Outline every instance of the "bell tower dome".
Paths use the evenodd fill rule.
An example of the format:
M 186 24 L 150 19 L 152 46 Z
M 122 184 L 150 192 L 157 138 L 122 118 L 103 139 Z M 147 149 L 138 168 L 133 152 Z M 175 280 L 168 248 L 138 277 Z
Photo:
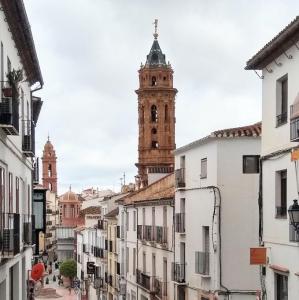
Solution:
M 138 175 L 140 186 L 146 186 L 152 182 L 151 178 L 158 178 L 172 172 L 174 167 L 174 158 L 173 151 L 175 148 L 175 98 L 177 91 L 173 86 L 173 70 L 169 62 L 166 63 L 165 55 L 162 51 L 158 42 L 157 25 L 157 20 L 155 20 L 155 27 L 154 40 L 146 61 L 145 65 L 141 64 L 139 71 L 139 88 L 136 92 L 138 96 L 138 121 L 139 129 L 138 152 L 138 162 L 136 165 L 138 168 Z
M 55 151 L 53 146 L 48 136 L 48 139 L 44 147 L 42 161 L 43 168 L 42 169 L 42 178 L 43 186 L 51 191 L 55 192 L 57 195 L 57 174 L 56 163 L 57 159 Z

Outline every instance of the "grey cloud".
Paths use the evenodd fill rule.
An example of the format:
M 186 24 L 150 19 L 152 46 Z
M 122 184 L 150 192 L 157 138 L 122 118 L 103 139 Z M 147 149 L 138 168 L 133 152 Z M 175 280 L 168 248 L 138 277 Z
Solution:
M 61 193 L 70 183 L 76 189 L 92 186 L 119 186 L 119 178 L 125 170 L 132 182 L 137 169 L 134 165 L 137 160 L 137 98 L 134 91 L 138 86 L 138 70 L 140 63 L 144 62 L 152 43 L 153 19 L 159 18 L 159 41 L 166 58 L 171 62 L 175 72 L 174 83 L 179 92 L 176 101 L 176 145 L 180 146 L 207 134 L 216 129 L 242 125 L 259 121 L 261 117 L 261 82 L 253 72 L 244 70 L 245 62 L 295 17 L 294 12 L 298 11 L 299 5 L 296 1 L 289 1 L 287 5 L 282 1 L 271 1 L 271 12 L 268 1 L 217 1 L 191 0 L 187 1 L 171 0 L 162 1 L 118 0 L 24 0 L 31 24 L 46 86 L 40 93 L 44 101 L 37 131 L 37 149 L 40 154 L 49 131 L 57 152 L 58 160 L 59 183 Z

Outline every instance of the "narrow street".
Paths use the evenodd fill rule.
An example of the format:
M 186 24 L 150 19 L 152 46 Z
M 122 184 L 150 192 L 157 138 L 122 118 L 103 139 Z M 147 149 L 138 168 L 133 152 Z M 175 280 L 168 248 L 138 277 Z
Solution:
M 68 289 L 62 286 L 58 286 L 58 279 L 57 277 L 59 273 L 59 269 L 55 270 L 53 274 L 47 276 L 49 279 L 49 284 L 45 284 L 44 288 L 43 288 L 39 291 L 39 295 L 34 298 L 37 300 L 45 299 L 52 300 L 56 299 L 73 300 L 77 300 L 78 298 L 78 294 L 77 296 L 72 288 L 71 293 L 72 294 L 70 294 Z M 54 274 L 56 276 L 56 280 L 54 283 L 53 278 Z

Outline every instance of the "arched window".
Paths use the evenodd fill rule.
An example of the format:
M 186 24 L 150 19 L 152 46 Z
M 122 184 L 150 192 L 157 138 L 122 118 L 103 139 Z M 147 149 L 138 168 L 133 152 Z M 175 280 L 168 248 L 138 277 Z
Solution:
M 52 167 L 50 163 L 48 166 L 48 176 L 51 177 L 52 177 Z
M 158 114 L 156 105 L 152 105 L 151 108 L 151 121 L 153 122 L 157 122 L 158 118 Z
M 164 113 L 165 117 L 165 121 L 168 121 L 168 105 L 165 105 L 165 112 Z
M 152 149 L 158 149 L 158 145 L 159 146 L 157 141 L 152 141 Z
M 157 83 L 157 81 L 155 76 L 153 76 L 152 79 L 152 84 L 150 85 L 155 86 Z

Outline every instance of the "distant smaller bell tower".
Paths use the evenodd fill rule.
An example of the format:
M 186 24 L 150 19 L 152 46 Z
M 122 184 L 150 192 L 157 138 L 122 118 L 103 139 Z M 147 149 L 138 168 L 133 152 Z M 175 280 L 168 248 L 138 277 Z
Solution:
M 48 135 L 48 139 L 44 147 L 42 161 L 43 168 L 42 173 L 42 178 L 43 186 L 51 191 L 55 192 L 57 195 L 57 171 L 56 167 L 57 159 L 55 151 L 53 146 Z

